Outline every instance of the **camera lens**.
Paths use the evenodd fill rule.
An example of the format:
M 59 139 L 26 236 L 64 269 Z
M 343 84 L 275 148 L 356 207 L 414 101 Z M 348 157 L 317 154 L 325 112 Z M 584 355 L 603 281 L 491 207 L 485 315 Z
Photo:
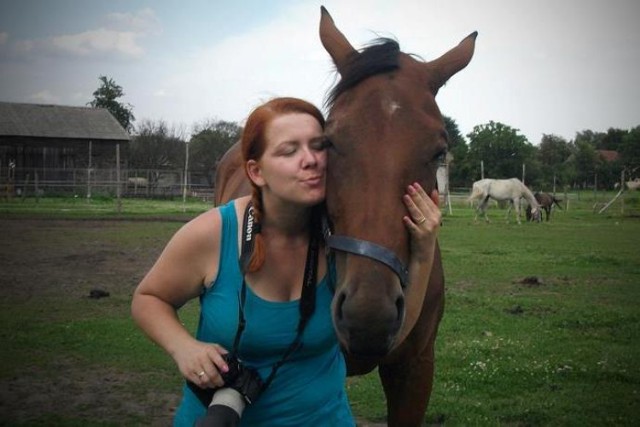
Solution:
M 197 421 L 196 427 L 231 427 L 239 425 L 240 420 L 243 411 L 246 405 L 245 400 L 239 392 L 231 388 L 224 388 L 219 390 L 215 393 L 205 416 Z

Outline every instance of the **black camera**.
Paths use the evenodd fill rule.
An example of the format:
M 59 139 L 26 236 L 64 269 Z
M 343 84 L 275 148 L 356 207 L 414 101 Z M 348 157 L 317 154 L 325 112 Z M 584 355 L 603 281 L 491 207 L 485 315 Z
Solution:
M 209 404 L 206 415 L 197 421 L 196 427 L 230 427 L 238 425 L 243 411 L 247 404 L 252 404 L 259 396 L 263 388 L 263 382 L 258 373 L 255 369 L 243 365 L 241 361 L 229 353 L 222 356 L 230 369 L 225 373 L 220 373 L 224 381 L 224 386 L 215 390 L 212 398 Z

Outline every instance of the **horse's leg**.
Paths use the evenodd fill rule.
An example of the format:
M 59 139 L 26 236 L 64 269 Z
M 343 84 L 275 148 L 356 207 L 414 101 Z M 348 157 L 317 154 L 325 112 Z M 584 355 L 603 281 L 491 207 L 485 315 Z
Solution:
M 513 204 L 517 222 L 518 225 L 521 225 L 520 214 L 520 201 L 519 199 L 517 200 L 512 200 L 512 204 Z
M 505 219 L 507 224 L 508 222 L 509 224 L 509 218 L 513 205 L 513 201 L 509 201 L 509 204 L 507 210 Z
M 434 338 L 428 345 L 421 354 L 414 358 L 391 365 L 379 365 L 379 372 L 387 402 L 387 427 L 417 427 L 422 425 L 427 409 L 433 385 L 434 369 Z
M 490 223 L 490 221 L 486 212 L 486 209 L 489 202 L 490 198 L 489 196 L 486 196 L 482 201 L 480 205 L 479 204 L 479 209 L 480 209 L 487 223 Z
M 483 199 L 482 201 L 478 201 L 478 204 L 476 208 L 475 209 L 475 213 L 474 222 L 477 222 L 479 216 L 481 212 L 484 214 L 482 206 L 483 204 Z
M 444 277 L 441 267 L 432 273 L 420 316 L 413 330 L 399 350 L 405 353 L 389 364 L 380 364 L 379 373 L 387 401 L 387 410 L 388 416 L 387 423 L 389 427 L 416 427 L 422 425 L 432 389 L 434 373 L 434 347 L 438 326 L 444 312 Z

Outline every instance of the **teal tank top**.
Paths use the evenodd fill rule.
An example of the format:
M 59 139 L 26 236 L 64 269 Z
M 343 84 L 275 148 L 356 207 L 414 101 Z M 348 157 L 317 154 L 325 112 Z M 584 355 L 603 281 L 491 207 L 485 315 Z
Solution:
M 241 419 L 241 426 L 355 426 L 345 391 L 346 365 L 336 338 L 331 317 L 330 306 L 333 295 L 325 277 L 318 284 L 316 290 L 316 308 L 304 331 L 301 347 L 280 367 L 271 384 L 253 404 L 246 407 Z M 233 201 L 219 208 L 222 218 L 221 254 L 218 275 L 213 284 L 204 290 L 200 297 L 201 311 L 196 337 L 203 342 L 218 343 L 231 352 L 238 324 L 239 296 L 243 278 L 239 267 L 238 224 Z M 295 337 L 299 318 L 299 300 L 287 302 L 273 302 L 262 299 L 247 286 L 245 309 L 246 326 L 239 345 L 239 358 L 247 365 L 257 369 L 263 380 L 269 376 L 272 366 L 279 361 Z M 174 418 L 174 426 L 193 426 L 197 419 L 205 414 L 206 409 L 189 388 L 185 386 L 182 400 Z

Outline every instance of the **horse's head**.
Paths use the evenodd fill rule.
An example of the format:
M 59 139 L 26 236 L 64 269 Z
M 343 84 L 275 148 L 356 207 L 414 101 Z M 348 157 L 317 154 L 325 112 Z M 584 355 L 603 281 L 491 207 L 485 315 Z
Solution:
M 327 203 L 333 234 L 374 243 L 378 249 L 385 248 L 382 258 L 395 258 L 406 266 L 409 258 L 409 236 L 401 219 L 407 212 L 401 200 L 408 184 L 418 181 L 428 192 L 436 188 L 437 162 L 447 150 L 447 134 L 442 116 L 435 101 L 436 92 L 450 77 L 469 63 L 473 53 L 476 33 L 470 35 L 455 48 L 434 61 L 422 62 L 400 51 L 397 42 L 384 40 L 360 52 L 356 51 L 335 25 L 327 11 L 323 7 L 319 33 L 323 45 L 334 61 L 341 79 L 328 98 L 330 111 L 325 132 L 332 145 L 328 152 Z M 333 308 L 334 321 L 339 339 L 347 351 L 356 356 L 380 356 L 388 353 L 396 341 L 405 317 L 417 320 L 417 315 L 406 310 L 420 310 L 421 306 L 406 302 L 402 274 L 392 269 L 393 262 L 385 262 L 365 254 L 370 249 L 362 248 L 354 250 L 338 247 L 336 251 L 337 282 Z M 427 286 L 428 278 L 422 283 L 411 286 Z M 439 253 L 434 264 L 440 265 Z

